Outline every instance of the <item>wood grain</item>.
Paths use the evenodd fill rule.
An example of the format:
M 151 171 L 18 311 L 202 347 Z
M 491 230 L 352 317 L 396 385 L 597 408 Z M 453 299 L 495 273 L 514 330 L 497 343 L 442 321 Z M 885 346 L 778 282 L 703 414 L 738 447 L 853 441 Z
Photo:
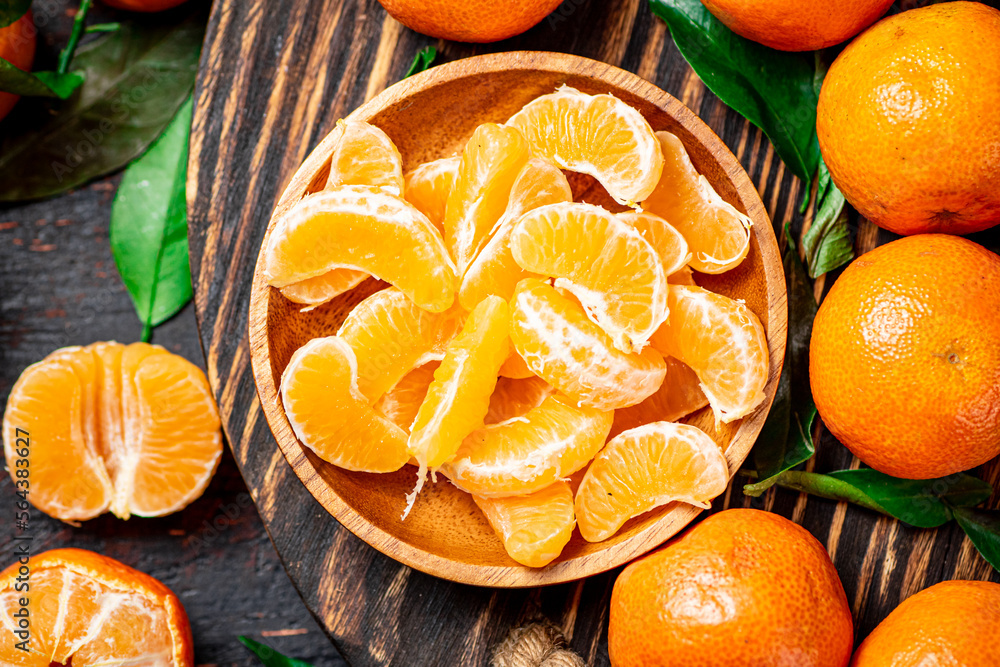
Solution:
M 608 666 L 606 643 L 607 607 L 615 571 L 576 582 L 537 589 L 495 590 L 448 583 L 401 566 L 367 546 L 332 518 L 299 482 L 277 448 L 258 405 L 248 360 L 247 316 L 254 262 L 273 206 L 299 164 L 341 118 L 405 72 L 417 48 L 435 44 L 446 61 L 486 52 L 539 49 L 584 55 L 638 73 L 689 105 L 728 145 L 749 174 L 777 228 L 790 220 L 797 231 L 804 221 L 795 213 L 804 193 L 799 182 L 781 165 L 763 134 L 707 91 L 680 56 L 662 25 L 641 1 L 566 0 L 549 18 L 524 35 L 497 44 L 473 46 L 438 42 L 394 26 L 375 0 L 217 0 L 211 19 L 197 92 L 189 181 L 190 233 L 198 319 L 210 375 L 234 453 L 277 548 L 304 599 L 352 665 L 486 665 L 490 649 L 514 626 L 541 614 L 567 630 L 572 646 L 591 665 Z M 954 524 L 931 532 L 911 529 L 863 510 L 775 489 L 759 500 L 743 497 L 738 481 L 713 507 L 755 506 L 795 518 L 829 547 L 855 611 L 857 639 L 861 639 L 909 592 L 947 578 L 1000 578 L 977 554 Z M 823 432 L 814 469 L 827 470 L 856 465 L 848 451 Z M 855 219 L 860 252 L 892 238 Z M 983 471 L 995 484 L 1000 468 L 995 461 Z M 997 248 L 996 235 L 980 235 L 980 241 Z

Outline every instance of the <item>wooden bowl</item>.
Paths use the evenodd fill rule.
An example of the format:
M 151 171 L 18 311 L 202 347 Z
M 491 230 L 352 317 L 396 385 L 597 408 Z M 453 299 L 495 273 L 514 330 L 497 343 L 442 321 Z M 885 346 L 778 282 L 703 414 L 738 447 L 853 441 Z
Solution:
M 743 463 L 761 429 L 774 396 L 783 361 L 786 333 L 786 293 L 781 259 L 772 227 L 760 198 L 743 168 L 724 144 L 700 119 L 673 97 L 635 75 L 600 62 L 564 54 L 537 52 L 518 52 L 479 56 L 445 64 L 396 84 L 353 112 L 349 118 L 368 121 L 384 130 L 399 147 L 406 171 L 426 161 L 459 153 L 476 126 L 484 122 L 504 122 L 525 103 L 565 83 L 589 93 L 611 93 L 638 109 L 656 130 L 669 130 L 681 138 L 696 165 L 725 199 L 748 214 L 753 221 L 750 253 L 738 268 L 718 276 L 696 275 L 696 281 L 709 289 L 744 301 L 762 322 L 767 333 L 770 363 L 766 402 L 748 417 L 715 430 L 711 412 L 706 408 L 684 420 L 705 429 L 725 450 L 732 474 Z M 615 568 L 658 546 L 686 526 L 701 510 L 676 502 L 633 519 L 608 541 L 591 545 L 576 534 L 556 561 L 541 570 L 524 567 L 511 560 L 471 497 L 442 479 L 425 487 L 407 520 L 400 521 L 406 494 L 412 490 L 416 477 L 414 467 L 383 475 L 348 472 L 323 461 L 299 443 L 286 418 L 278 392 L 280 377 L 293 352 L 312 338 L 333 335 L 353 305 L 386 285 L 372 278 L 329 304 L 303 314 L 263 280 L 263 250 L 255 269 L 250 306 L 249 333 L 253 371 L 264 414 L 287 461 L 320 504 L 358 537 L 388 556 L 423 572 L 461 583 L 499 587 L 526 587 L 574 580 Z M 277 219 L 304 195 L 323 189 L 336 137 L 328 135 L 299 168 L 275 208 L 263 247 Z M 583 191 L 589 202 L 613 204 L 595 181 L 573 177 L 575 195 Z

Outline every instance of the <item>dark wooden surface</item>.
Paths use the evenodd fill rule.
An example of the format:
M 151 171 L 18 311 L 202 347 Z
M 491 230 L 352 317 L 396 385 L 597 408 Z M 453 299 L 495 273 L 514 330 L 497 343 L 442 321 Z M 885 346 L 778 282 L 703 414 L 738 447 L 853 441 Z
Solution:
M 236 639 L 245 634 L 322 667 L 344 664 L 306 609 L 284 571 L 228 450 L 216 475 L 203 497 L 179 514 L 159 519 L 134 518 L 124 523 L 109 514 L 75 528 L 33 510 L 30 525 L 36 551 L 69 546 L 90 549 L 116 558 L 161 580 L 179 595 L 192 621 L 198 665 L 226 667 L 261 665 Z M 114 265 L 108 242 L 109 209 L 120 178 L 114 176 L 58 198 L 26 205 L 0 207 L 0 399 L 3 403 L 22 369 L 59 347 L 112 339 L 124 342 L 138 341 L 142 328 Z M 155 331 L 153 341 L 203 366 L 203 358 L 192 305 Z M 41 67 L 50 66 L 66 38 L 77 0 L 59 0 L 35 5 L 57 9 L 41 31 L 38 61 Z M 13 561 L 14 488 L 6 472 L 0 475 L 0 569 Z M 122 16 L 97 4 L 93 21 L 115 20 Z
M 272 207 L 297 166 L 339 119 L 403 75 L 417 49 L 435 44 L 447 60 L 485 52 L 521 49 L 565 51 L 603 60 L 642 75 L 685 102 L 725 140 L 751 175 L 776 226 L 791 218 L 798 229 L 805 222 L 796 213 L 803 189 L 774 155 L 765 137 L 706 90 L 677 52 L 663 23 L 652 16 L 645 0 L 567 0 L 551 17 L 524 35 L 495 45 L 473 46 L 438 42 L 405 29 L 388 18 L 375 0 L 217 0 L 210 22 L 197 93 L 189 182 L 190 237 L 198 319 L 211 379 L 236 459 L 282 559 L 305 600 L 352 665 L 485 665 L 492 646 L 525 620 L 542 614 L 561 626 L 573 646 L 592 665 L 608 665 L 606 642 L 608 600 L 616 572 L 543 589 L 497 591 L 451 584 L 402 567 L 363 544 L 322 510 L 288 468 L 264 422 L 250 373 L 246 329 L 252 271 Z M 916 530 L 863 510 L 776 489 L 757 501 L 742 497 L 738 483 L 714 507 L 752 506 L 778 512 L 804 525 L 827 546 L 839 570 L 853 609 L 859 641 L 903 598 L 937 581 L 954 578 L 1000 579 L 953 524 L 938 530 Z M 824 432 L 814 468 L 824 470 L 858 465 L 846 450 Z M 866 222 L 854 220 L 858 247 L 861 252 L 891 239 Z M 996 485 L 1000 467 L 995 461 L 980 472 Z M 1000 250 L 997 233 L 979 235 L 978 240 Z

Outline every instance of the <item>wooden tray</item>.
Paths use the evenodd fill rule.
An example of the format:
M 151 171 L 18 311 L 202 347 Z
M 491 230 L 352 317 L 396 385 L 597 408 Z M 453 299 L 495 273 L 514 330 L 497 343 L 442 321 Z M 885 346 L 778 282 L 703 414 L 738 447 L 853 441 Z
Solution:
M 616 571 L 572 583 L 539 588 L 498 590 L 448 583 L 402 566 L 372 549 L 345 529 L 313 499 L 280 454 L 262 415 L 249 366 L 247 318 L 253 265 L 272 209 L 293 172 L 339 119 L 403 76 L 418 48 L 437 44 L 445 61 L 485 52 L 520 50 L 566 51 L 601 60 L 636 73 L 674 95 L 707 122 L 748 170 L 776 227 L 789 219 L 800 225 L 801 184 L 779 163 L 764 135 L 709 94 L 677 52 L 662 21 L 651 15 L 646 0 L 567 0 L 552 17 L 518 38 L 485 47 L 442 43 L 407 31 L 386 17 L 376 0 L 216 0 L 208 31 L 197 92 L 188 186 L 191 254 L 198 317 L 209 375 L 235 457 L 283 562 L 306 603 L 352 666 L 487 666 L 491 648 L 513 627 L 541 614 L 556 623 L 589 665 L 607 666 L 606 629 L 608 602 Z M 739 479 L 714 508 L 751 505 L 783 514 L 804 525 L 827 546 L 839 570 L 854 611 L 858 638 L 862 638 L 903 598 L 937 581 L 954 578 L 999 579 L 954 525 L 937 530 L 916 530 L 863 510 L 779 490 L 754 501 L 741 496 Z M 817 470 L 849 467 L 853 457 L 829 436 L 822 437 Z M 892 238 L 861 220 L 857 245 L 860 252 Z M 1000 468 L 994 461 L 985 476 L 996 484 Z

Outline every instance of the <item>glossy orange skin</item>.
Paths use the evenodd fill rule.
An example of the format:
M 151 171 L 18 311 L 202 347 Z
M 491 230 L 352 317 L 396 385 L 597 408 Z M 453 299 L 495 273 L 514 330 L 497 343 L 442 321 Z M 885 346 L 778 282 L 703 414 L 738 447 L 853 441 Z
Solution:
M 101 0 L 107 5 L 124 10 L 131 11 L 150 13 L 162 11 L 173 8 L 182 4 L 188 0 Z
M 973 468 L 1000 454 L 1000 257 L 972 241 L 949 234 L 911 236 L 883 245 L 857 259 L 843 272 L 821 305 L 813 325 L 810 352 L 810 379 L 815 405 L 829 430 L 867 465 L 892 476 L 917 479 L 938 477 Z
M 853 41 L 832 64 L 822 86 L 817 113 L 817 130 L 822 153 L 835 183 L 854 207 L 878 226 L 903 235 L 933 232 L 966 234 L 1000 224 L 1000 188 L 996 187 L 1000 166 L 1000 11 L 978 2 L 958 1 L 932 5 L 885 18 Z
M 780 516 L 753 509 L 731 509 L 708 517 L 663 548 L 632 563 L 619 576 L 612 592 L 609 633 L 609 652 L 613 667 L 847 667 L 853 646 L 853 623 L 845 592 L 826 550 L 807 530 Z
M 30 10 L 17 21 L 7 27 L 0 29 L 0 56 L 22 70 L 29 71 L 32 66 L 36 49 L 37 33 L 33 20 L 32 12 Z M 0 93 L 0 120 L 7 116 L 20 98 L 17 94 Z
M 561 0 L 379 0 L 388 13 L 408 27 L 416 31 L 433 37 L 462 42 L 485 43 L 497 41 L 520 34 L 534 26 L 559 6 Z
M 851 667 L 920 667 L 927 665 L 974 667 L 995 667 L 1000 663 L 997 642 L 1000 637 L 1000 584 L 980 581 L 948 581 L 939 583 L 908 598 L 887 616 L 859 647 L 851 663 Z
M 893 0 L 842 0 L 835 2 L 822 0 L 701 0 L 711 13 L 737 34 L 775 49 L 786 51 L 811 51 L 838 44 L 854 36 L 873 23 L 887 11 Z

